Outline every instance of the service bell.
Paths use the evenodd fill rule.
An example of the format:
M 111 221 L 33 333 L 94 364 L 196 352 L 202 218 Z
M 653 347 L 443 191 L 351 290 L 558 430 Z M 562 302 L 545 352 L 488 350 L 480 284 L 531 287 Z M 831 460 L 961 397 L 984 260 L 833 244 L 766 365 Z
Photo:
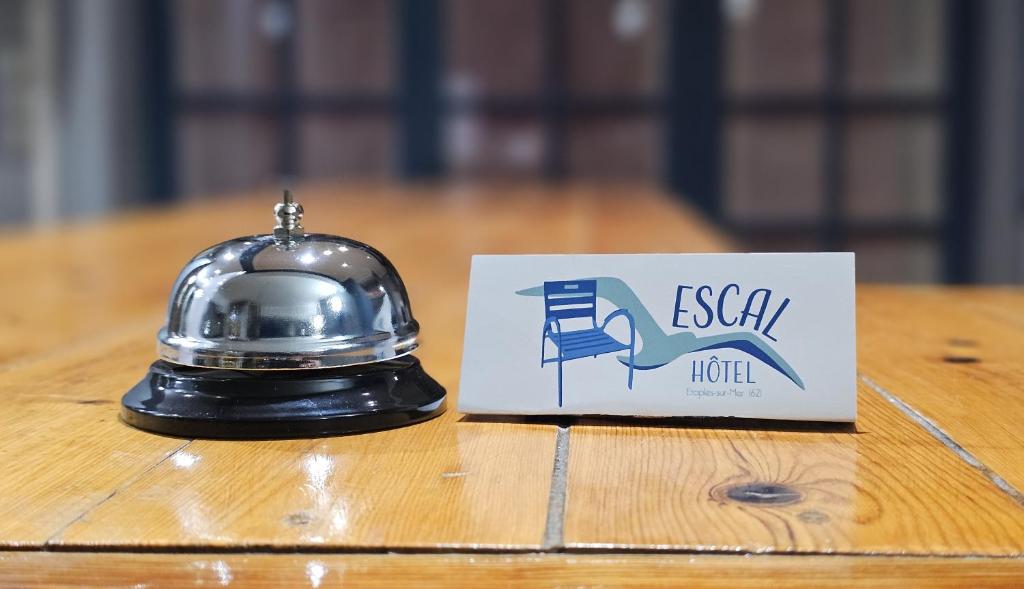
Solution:
M 131 425 L 154 432 L 187 437 L 236 438 L 304 437 L 356 432 L 405 425 L 434 417 L 444 411 L 445 389 L 425 373 L 411 352 L 418 346 L 419 326 L 413 317 L 406 289 L 394 266 L 379 251 L 363 243 L 334 235 L 306 234 L 302 225 L 303 209 L 286 190 L 283 201 L 274 207 L 277 224 L 272 233 L 233 239 L 205 249 L 186 264 L 172 287 L 166 325 L 158 334 L 158 360 L 150 366 L 149 374 L 122 399 L 122 418 Z

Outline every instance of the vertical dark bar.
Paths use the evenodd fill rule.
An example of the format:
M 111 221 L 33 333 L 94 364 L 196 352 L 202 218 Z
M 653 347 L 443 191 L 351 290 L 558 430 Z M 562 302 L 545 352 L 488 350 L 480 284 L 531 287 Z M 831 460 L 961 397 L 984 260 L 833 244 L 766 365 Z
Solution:
M 282 11 L 276 16 L 283 21 L 281 36 L 276 42 L 275 53 L 279 108 L 277 113 L 278 137 L 276 157 L 277 173 L 283 181 L 289 182 L 296 178 L 299 172 L 300 144 L 299 132 L 300 114 L 298 106 L 297 58 L 298 30 L 298 8 L 295 0 L 277 0 L 277 5 L 274 9 Z
M 550 180 L 560 180 L 566 176 L 567 94 L 566 86 L 567 74 L 566 39 L 567 30 L 566 19 L 566 8 L 564 0 L 545 0 L 544 6 L 543 39 L 543 54 L 544 62 L 542 88 L 542 114 L 545 132 L 545 145 L 544 176 Z
M 670 192 L 684 196 L 714 218 L 721 215 L 720 179 L 722 114 L 721 80 L 722 60 L 722 28 L 720 3 L 716 0 L 693 0 L 686 2 L 669 2 L 670 35 L 667 78 L 666 143 L 664 168 Z
M 442 113 L 440 91 L 440 80 L 442 73 L 442 38 L 441 6 L 439 0 L 399 0 L 399 29 L 400 34 L 399 73 L 400 137 L 399 170 L 405 180 L 438 177 L 442 172 L 440 124 Z
M 174 99 L 175 70 L 173 45 L 174 21 L 169 0 L 153 0 L 141 4 L 139 13 L 142 21 L 139 30 L 142 35 L 140 47 L 143 47 L 140 97 L 143 102 L 145 144 L 145 198 L 150 201 L 163 202 L 171 200 L 177 195 L 176 170 L 176 144 L 175 127 L 177 120 Z
M 978 4 L 972 0 L 949 0 L 947 6 L 947 71 L 946 80 L 948 103 L 946 116 L 945 165 L 946 200 L 943 239 L 946 281 L 956 283 L 971 282 L 974 278 L 971 269 L 974 212 L 970 195 L 975 188 L 977 163 L 974 158 L 978 144 L 975 132 L 978 80 L 976 63 L 981 23 Z
M 824 250 L 837 250 L 847 247 L 844 217 L 845 137 L 846 120 L 843 105 L 847 66 L 847 21 L 848 9 L 846 0 L 826 0 L 825 23 L 826 42 L 823 133 L 824 149 L 822 156 L 823 178 L 824 216 L 819 237 L 819 247 Z

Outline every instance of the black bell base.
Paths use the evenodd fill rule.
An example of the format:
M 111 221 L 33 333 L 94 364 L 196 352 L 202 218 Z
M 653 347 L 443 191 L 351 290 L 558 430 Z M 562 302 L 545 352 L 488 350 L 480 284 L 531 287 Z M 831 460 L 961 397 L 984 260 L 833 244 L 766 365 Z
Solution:
M 154 433 L 187 438 L 246 439 L 304 438 L 355 433 L 403 426 L 427 420 L 445 412 L 445 389 L 424 371 L 418 359 L 411 355 L 396 359 L 346 368 L 297 370 L 249 371 L 187 367 L 159 361 L 152 364 L 148 375 L 123 396 L 121 418 L 130 425 Z

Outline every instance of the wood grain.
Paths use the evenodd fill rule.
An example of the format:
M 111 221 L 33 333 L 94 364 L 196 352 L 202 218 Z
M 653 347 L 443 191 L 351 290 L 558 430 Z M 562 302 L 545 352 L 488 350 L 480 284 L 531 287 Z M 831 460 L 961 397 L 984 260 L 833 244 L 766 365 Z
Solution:
M 861 415 L 855 430 L 759 423 L 712 428 L 702 421 L 589 421 L 571 428 L 564 540 L 569 549 L 797 553 L 801 556 L 552 554 L 484 555 L 479 550 L 540 550 L 548 511 L 556 428 L 541 421 L 468 419 L 452 411 L 440 419 L 403 429 L 348 437 L 272 442 L 190 441 L 143 434 L 116 420 L 119 396 L 147 369 L 171 281 L 185 261 L 203 247 L 234 236 L 268 231 L 277 194 L 268 191 L 40 231 L 16 232 L 0 239 L 0 298 L 8 303 L 0 313 L 0 386 L 6 405 L 0 417 L 0 546 L 26 551 L 0 554 L 0 586 L 236 584 L 274 586 L 342 582 L 355 586 L 458 584 L 477 587 L 517 585 L 761 586 L 766 582 L 782 586 L 1015 586 L 1024 574 L 1024 508 L 987 476 L 866 385 L 860 388 Z M 456 396 L 469 263 L 472 253 L 724 251 L 733 247 L 695 214 L 648 190 L 613 186 L 420 187 L 319 185 L 299 188 L 309 230 L 341 234 L 375 244 L 400 268 L 424 334 L 419 354 L 427 370 Z M 860 369 L 864 375 L 924 414 L 993 471 L 1024 487 L 1021 385 L 1024 294 L 1020 289 L 861 288 L 859 292 Z M 749 489 L 745 498 L 782 498 L 784 505 L 741 503 L 734 486 L 768 482 L 786 487 Z M 326 554 L 340 550 L 475 551 L 471 554 Z M 315 551 L 319 554 L 242 554 L 238 551 Z
M 306 226 L 309 231 L 334 233 L 369 242 L 389 256 L 401 271 L 417 303 L 428 296 L 459 297 L 472 253 L 648 251 L 722 251 L 731 245 L 690 210 L 648 189 L 616 187 L 572 187 L 554 189 L 529 186 L 495 188 L 461 187 L 402 189 L 379 185 L 311 185 L 295 191 L 306 209 Z M 179 209 L 132 212 L 113 219 L 71 224 L 47 229 L 10 231 L 0 238 L 0 300 L 18 303 L 0 306 L 0 365 L 20 362 L 139 320 L 160 322 L 172 282 L 186 261 L 205 247 L 236 236 L 268 232 L 273 225 L 272 206 L 279 198 L 272 190 L 192 203 Z M 447 327 L 441 322 L 439 328 L 425 330 L 428 338 Z M 654 217 L 660 221 L 653 226 L 646 222 Z M 454 301 L 448 306 L 462 313 Z
M 744 589 L 768 586 L 797 589 L 817 589 L 821 587 L 886 589 L 937 588 L 1017 588 L 1024 577 L 1024 561 L 1017 559 L 976 559 L 816 556 L 629 555 L 529 554 L 518 555 L 460 554 L 143 554 L 0 552 L 0 585 L 26 588 L 139 586 L 176 587 L 193 586 L 300 587 L 470 587 L 476 589 L 562 587 L 689 587 L 697 589 Z
M 150 355 L 151 330 L 139 328 L 107 345 L 8 371 L 3 377 L 9 408 L 0 419 L 0 460 L 9 465 L 0 481 L 0 542 L 9 547 L 88 545 L 121 548 L 141 545 L 240 546 L 332 545 L 338 547 L 388 546 L 539 547 L 544 530 L 555 435 L 553 425 L 461 423 L 454 411 L 439 419 L 399 430 L 319 440 L 243 442 L 182 440 L 146 434 L 117 421 L 119 396 L 142 375 Z
M 21 234 L 0 240 L 0 294 L 20 304 L 5 305 L 0 334 L 0 386 L 8 406 L 0 418 L 0 454 L 10 466 L 0 482 L 0 544 L 8 546 L 173 546 L 494 547 L 537 548 L 543 538 L 556 428 L 540 424 L 463 422 L 454 411 L 437 421 L 393 431 L 332 439 L 283 442 L 192 442 L 146 435 L 117 421 L 119 396 L 140 378 L 154 357 L 154 342 L 171 282 L 187 259 L 213 242 L 270 229 L 276 194 L 264 193 L 192 204 L 184 209 L 135 213 L 114 220 Z M 323 185 L 300 189 L 308 230 L 339 233 L 372 243 L 384 251 L 401 271 L 423 330 L 423 345 L 417 353 L 430 373 L 456 395 L 470 254 L 524 251 L 699 251 L 727 246 L 698 219 L 651 191 L 617 188 L 568 188 L 556 191 L 527 186 L 485 190 L 469 188 L 407 189 Z M 643 232 L 644 219 L 659 218 L 657 228 Z
M 1024 388 L 1024 292 L 1019 289 L 962 289 L 870 287 L 860 289 L 858 322 L 860 370 L 866 377 L 922 414 L 989 468 L 1020 490 L 1024 489 L 1024 397 L 1021 393 Z
M 705 429 L 698 427 L 641 427 L 642 421 L 627 427 L 612 421 L 591 423 L 572 428 L 565 523 L 565 544 L 572 548 L 631 548 L 705 551 L 921 554 L 1020 555 L 1024 550 L 1024 510 L 989 480 L 880 397 L 861 386 L 857 432 L 822 432 L 797 425 L 795 431 L 744 429 Z M 744 502 L 729 497 L 730 487 L 754 483 L 782 485 L 792 496 L 771 489 L 783 503 L 776 505 Z
M 120 394 L 141 377 L 139 366 L 146 366 L 151 331 L 136 328 L 135 332 L 107 339 L 98 351 L 58 354 L 48 362 L 40 362 L 0 375 L 5 407 L 0 414 L 0 464 L 4 464 L 4 473 L 0 480 L 0 545 L 8 547 L 41 546 L 51 537 L 181 446 L 185 441 L 150 435 L 124 426 L 117 418 Z
M 194 546 L 384 548 L 431 548 L 442 547 L 510 549 L 539 548 L 544 531 L 555 436 L 552 426 L 505 423 L 460 423 L 454 411 L 441 419 L 396 430 L 321 440 L 242 442 L 194 441 L 52 539 L 50 546 Z

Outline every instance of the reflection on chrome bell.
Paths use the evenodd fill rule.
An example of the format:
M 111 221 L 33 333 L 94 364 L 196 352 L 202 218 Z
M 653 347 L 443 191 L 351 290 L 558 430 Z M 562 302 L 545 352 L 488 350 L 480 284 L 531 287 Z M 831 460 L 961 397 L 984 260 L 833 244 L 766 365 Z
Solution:
M 146 377 L 122 399 L 122 418 L 131 425 L 154 432 L 187 437 L 236 438 L 302 437 L 356 432 L 405 425 L 434 417 L 444 411 L 445 391 L 410 354 L 417 346 L 419 326 L 413 317 L 405 287 L 395 268 L 381 253 L 366 244 L 333 235 L 305 234 L 302 224 L 303 209 L 286 190 L 283 201 L 273 208 L 278 222 L 272 234 L 235 238 L 204 250 L 187 263 L 172 287 L 166 326 L 158 334 L 158 357 Z

